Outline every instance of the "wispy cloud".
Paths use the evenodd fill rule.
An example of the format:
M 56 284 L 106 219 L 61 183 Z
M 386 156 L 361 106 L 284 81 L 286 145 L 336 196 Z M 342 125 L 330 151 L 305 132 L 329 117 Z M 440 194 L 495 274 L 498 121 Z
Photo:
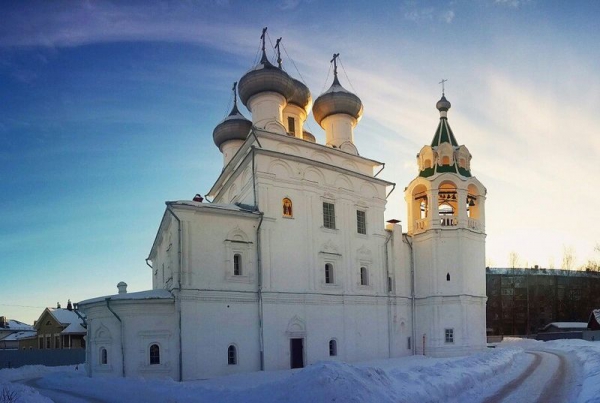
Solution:
M 518 8 L 530 2 L 530 0 L 494 0 L 495 4 L 512 8 Z

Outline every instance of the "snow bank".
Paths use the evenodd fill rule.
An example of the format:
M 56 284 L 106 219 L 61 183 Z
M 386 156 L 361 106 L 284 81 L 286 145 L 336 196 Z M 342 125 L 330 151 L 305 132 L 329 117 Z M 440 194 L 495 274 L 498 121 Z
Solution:
M 565 351 L 574 354 L 582 364 L 582 388 L 578 398 L 578 403 L 600 403 L 600 342 L 590 342 L 582 340 L 577 340 L 570 339 L 566 340 L 560 340 L 550 341 L 545 343 L 545 347 Z
M 208 380 L 179 383 L 171 380 L 155 380 L 112 378 L 88 378 L 74 371 L 49 374 L 37 383 L 44 388 L 75 392 L 113 402 L 131 401 L 136 402 L 219 402 L 228 403 L 249 402 L 370 402 L 433 402 L 446 401 L 455 397 L 485 380 L 505 371 L 512 363 L 515 355 L 523 351 L 518 348 L 506 348 L 483 352 L 466 357 L 437 359 L 424 357 L 388 360 L 380 365 L 369 363 L 353 365 L 332 361 L 317 363 L 301 370 L 279 371 L 236 375 Z
M 54 372 L 63 373 L 76 372 L 76 366 L 47 367 L 40 365 L 31 365 L 18 368 L 6 369 L 0 369 L 0 403 L 4 393 L 15 398 L 14 403 L 45 403 L 52 402 L 52 400 L 39 394 L 35 389 L 17 382 L 21 380 L 32 379 L 42 377 Z M 79 372 L 84 372 L 82 366 Z

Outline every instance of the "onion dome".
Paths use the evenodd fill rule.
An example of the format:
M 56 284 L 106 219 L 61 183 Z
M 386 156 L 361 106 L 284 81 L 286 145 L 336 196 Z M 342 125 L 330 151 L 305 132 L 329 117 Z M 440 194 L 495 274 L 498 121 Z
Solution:
M 313 134 L 305 130 L 303 132 L 303 140 L 308 141 L 314 143 L 316 143 L 316 140 Z
M 363 106 L 361 101 L 358 97 L 341 86 L 337 76 L 337 65 L 335 65 L 335 56 L 334 58 L 334 80 L 332 86 L 315 100 L 313 107 L 313 115 L 318 124 L 321 125 L 322 120 L 331 115 L 338 114 L 344 114 L 349 115 L 358 120 L 361 118 L 363 111 Z
M 290 100 L 296 91 L 296 86 L 293 79 L 284 71 L 270 63 L 263 48 L 263 54 L 260 63 L 244 75 L 239 82 L 239 94 L 241 102 L 246 106 L 249 99 L 255 95 L 264 92 L 275 92 L 280 94 L 286 98 L 286 100 Z
M 298 80 L 292 78 L 294 86 L 294 93 L 288 102 L 297 106 L 304 109 L 308 115 L 312 102 L 312 97 L 309 88 L 305 84 Z
M 451 104 L 445 97 L 445 95 L 442 95 L 442 97 L 436 104 L 436 108 L 441 112 L 446 112 L 451 108 Z
M 227 141 L 234 140 L 245 140 L 252 127 L 252 122 L 245 118 L 239 111 L 237 107 L 237 99 L 235 95 L 235 90 L 236 86 L 235 83 L 233 88 L 234 96 L 234 104 L 230 114 L 217 125 L 213 131 L 213 139 L 217 147 L 221 148 L 221 145 Z

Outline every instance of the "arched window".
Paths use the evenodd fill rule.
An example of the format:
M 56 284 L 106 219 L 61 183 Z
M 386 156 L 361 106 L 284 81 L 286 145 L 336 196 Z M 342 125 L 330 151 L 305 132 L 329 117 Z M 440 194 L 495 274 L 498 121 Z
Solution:
M 242 259 L 240 254 L 235 254 L 234 257 L 234 275 L 237 276 L 243 275 L 242 274 Z
M 368 285 L 368 272 L 366 267 L 361 267 L 360 270 L 360 284 L 364 286 Z
M 329 355 L 332 356 L 337 356 L 337 342 L 335 339 L 331 339 L 329 342 Z
M 150 365 L 156 365 L 160 364 L 160 349 L 158 345 L 157 344 L 153 344 L 150 346 L 149 353 Z
M 102 347 L 100 350 L 100 364 L 102 365 L 106 365 L 108 362 L 108 356 L 106 348 Z
M 427 217 L 428 213 L 427 199 L 425 198 L 421 200 L 420 205 L 420 218 L 423 219 Z
M 449 156 L 443 156 L 442 159 L 442 165 L 450 165 L 450 160 Z
M 325 264 L 325 283 L 328 284 L 333 284 L 334 282 L 334 276 L 333 269 L 333 265 L 329 263 Z
M 293 207 L 291 199 L 290 199 L 286 197 L 282 200 L 283 216 L 286 217 L 293 217 Z
M 450 273 L 447 273 L 446 280 L 449 281 L 450 281 Z
M 230 345 L 228 348 L 228 365 L 237 365 L 237 350 L 235 346 L 234 345 Z
M 439 205 L 439 212 L 440 216 L 449 216 L 454 215 L 454 211 L 453 207 L 449 204 L 445 203 L 443 203 Z

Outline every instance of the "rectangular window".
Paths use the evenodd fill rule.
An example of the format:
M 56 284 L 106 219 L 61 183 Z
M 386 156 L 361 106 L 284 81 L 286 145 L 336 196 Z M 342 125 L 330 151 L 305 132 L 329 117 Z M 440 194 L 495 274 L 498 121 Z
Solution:
M 335 207 L 333 203 L 331 203 L 323 202 L 323 226 L 326 228 L 335 229 Z
M 360 270 L 360 284 L 364 286 L 368 285 L 368 272 L 366 267 L 361 267 Z
M 242 268 L 241 255 L 239 254 L 235 254 L 234 257 L 234 275 L 237 276 L 241 275 L 242 273 Z
M 55 334 L 54 348 L 56 349 L 60 349 L 60 336 L 56 335 Z
M 392 278 L 390 277 L 388 277 L 388 292 L 392 292 Z
M 292 117 L 288 117 L 288 133 L 295 135 L 295 119 Z
M 38 347 L 39 349 L 43 349 L 44 347 L 43 340 L 43 336 L 40 336 L 38 339 Z
M 50 335 L 46 335 L 46 347 L 47 349 L 51 349 L 51 337 Z
M 366 234 L 366 212 L 364 211 L 357 210 L 357 232 L 360 234 Z
M 329 263 L 325 265 L 325 283 L 328 284 L 333 284 L 334 282 L 333 265 Z
M 453 329 L 445 329 L 445 342 L 448 343 L 453 343 L 454 341 L 453 333 Z

